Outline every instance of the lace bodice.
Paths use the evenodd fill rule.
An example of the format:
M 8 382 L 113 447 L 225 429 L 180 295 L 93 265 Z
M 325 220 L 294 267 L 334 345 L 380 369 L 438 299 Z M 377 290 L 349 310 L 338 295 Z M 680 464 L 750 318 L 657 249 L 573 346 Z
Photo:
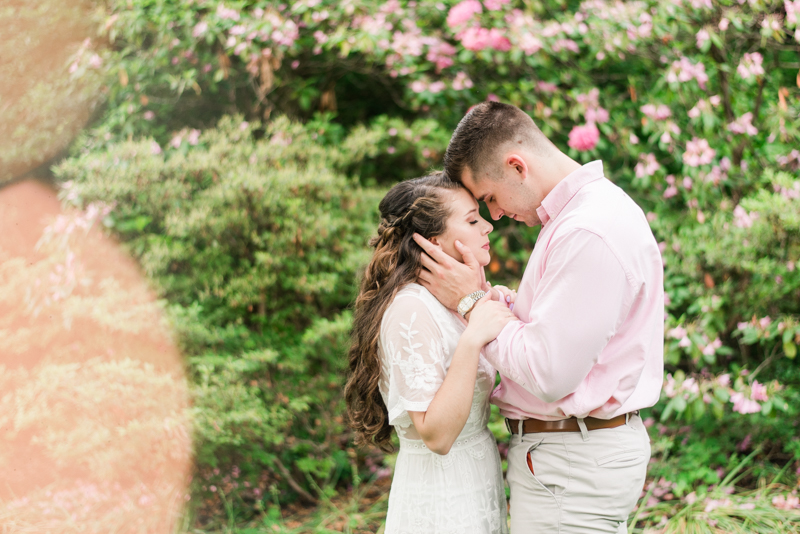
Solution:
M 389 414 L 389 423 L 394 426 L 400 438 L 414 440 L 420 439 L 409 415 L 409 411 L 426 411 L 443 381 L 449 367 L 460 337 L 467 326 L 458 315 L 444 307 L 429 291 L 419 284 L 412 283 L 400 290 L 384 314 L 380 330 L 379 353 L 383 366 L 380 387 L 380 391 Z M 488 399 L 494 385 L 495 370 L 481 354 L 470 415 L 458 439 L 462 440 L 484 429 L 490 414 Z

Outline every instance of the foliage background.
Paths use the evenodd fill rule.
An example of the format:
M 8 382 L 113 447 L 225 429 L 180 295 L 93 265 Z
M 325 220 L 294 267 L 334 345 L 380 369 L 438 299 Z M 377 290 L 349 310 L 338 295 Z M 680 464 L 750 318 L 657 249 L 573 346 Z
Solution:
M 579 162 L 602 158 L 607 177 L 625 189 L 644 209 L 663 253 L 667 296 L 665 349 L 667 372 L 662 400 L 647 415 L 655 447 L 647 491 L 632 524 L 653 529 L 793 530 L 798 511 L 800 370 L 796 358 L 800 335 L 800 183 L 799 179 L 800 2 L 765 0 L 605 1 L 328 1 L 108 0 L 97 39 L 76 56 L 76 72 L 104 76 L 102 113 L 55 171 L 66 203 L 117 202 L 104 223 L 141 264 L 164 302 L 190 366 L 197 459 L 192 520 L 208 529 L 241 524 L 290 528 L 286 515 L 299 503 L 320 505 L 320 514 L 303 529 L 372 529 L 380 525 L 380 510 L 364 509 L 364 478 L 384 485 L 393 458 L 353 448 L 343 418 L 341 395 L 352 300 L 358 271 L 368 257 L 367 240 L 376 227 L 376 203 L 389 185 L 439 166 L 451 131 L 470 106 L 490 98 L 512 103 L 527 111 L 554 142 Z M 500 222 L 493 233 L 490 278 L 514 286 L 536 241 L 537 230 Z M 497 418 L 492 426 L 501 439 L 504 431 Z M 352 495 L 345 506 L 335 495 Z

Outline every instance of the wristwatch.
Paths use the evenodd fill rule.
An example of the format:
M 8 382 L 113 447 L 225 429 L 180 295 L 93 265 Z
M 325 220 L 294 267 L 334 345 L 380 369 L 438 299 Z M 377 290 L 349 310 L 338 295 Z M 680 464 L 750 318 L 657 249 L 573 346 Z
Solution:
M 470 312 L 473 308 L 477 301 L 484 297 L 487 294 L 484 291 L 478 290 L 467 295 L 460 300 L 457 307 L 457 311 L 462 317 L 466 319 L 466 314 Z

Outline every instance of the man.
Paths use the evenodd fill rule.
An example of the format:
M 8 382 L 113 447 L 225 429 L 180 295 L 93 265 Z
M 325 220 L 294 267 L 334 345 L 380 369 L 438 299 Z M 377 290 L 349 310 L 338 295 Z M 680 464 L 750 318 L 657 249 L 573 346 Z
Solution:
M 519 320 L 510 322 L 484 352 L 503 378 L 492 395 L 511 432 L 507 478 L 511 491 L 511 534 L 535 532 L 581 533 L 586 532 L 626 532 L 626 522 L 641 493 L 650 456 L 649 438 L 637 411 L 658 401 L 663 375 L 663 269 L 660 253 L 642 210 L 622 190 L 603 177 L 603 164 L 598 160 L 582 166 L 555 147 L 520 108 L 489 101 L 476 106 L 458 125 L 445 154 L 445 172 L 487 205 L 494 220 L 506 216 L 530 226 L 543 225 L 522 279 L 513 309 Z M 459 264 L 421 237 L 414 236 L 425 252 L 420 280 L 446 307 L 459 310 L 466 319 L 481 295 L 477 264 L 464 247 L 458 248 L 467 264 Z

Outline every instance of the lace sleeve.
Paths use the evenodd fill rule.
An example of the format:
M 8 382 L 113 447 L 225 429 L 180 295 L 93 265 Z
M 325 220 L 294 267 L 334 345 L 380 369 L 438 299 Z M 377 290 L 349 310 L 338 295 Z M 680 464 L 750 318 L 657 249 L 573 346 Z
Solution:
M 443 381 L 445 376 L 443 335 L 439 326 L 425 302 L 416 296 L 397 296 L 387 311 L 382 322 L 380 340 L 384 361 L 384 378 L 388 386 L 388 403 L 389 423 L 393 425 L 405 426 L 410 422 L 407 411 L 426 411 Z

